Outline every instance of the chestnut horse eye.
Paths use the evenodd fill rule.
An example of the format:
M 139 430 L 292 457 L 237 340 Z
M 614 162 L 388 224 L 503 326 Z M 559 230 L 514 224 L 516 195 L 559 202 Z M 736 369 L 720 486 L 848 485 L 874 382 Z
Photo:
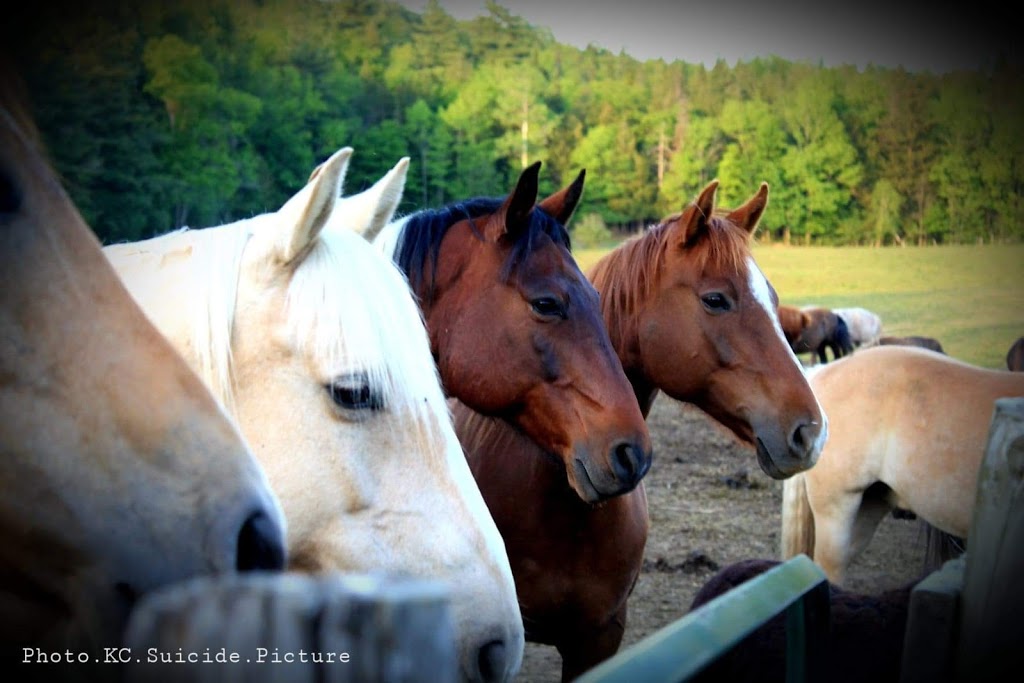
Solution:
M 553 297 L 541 297 L 531 301 L 532 310 L 538 315 L 544 317 L 555 317 L 566 318 L 566 313 L 565 308 L 562 302 Z
M 711 313 L 721 313 L 728 312 L 732 307 L 728 298 L 723 294 L 719 292 L 714 292 L 700 296 L 701 300 L 706 310 Z
M 337 406 L 346 410 L 356 411 L 367 410 L 381 410 L 384 404 L 382 396 L 370 386 L 366 378 L 347 377 L 335 381 L 325 386 L 333 401 Z

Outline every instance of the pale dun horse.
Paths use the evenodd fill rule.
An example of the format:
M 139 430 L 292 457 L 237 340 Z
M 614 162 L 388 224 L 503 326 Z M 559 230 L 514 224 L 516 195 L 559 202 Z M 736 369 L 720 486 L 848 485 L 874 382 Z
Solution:
M 502 540 L 474 482 L 451 423 L 417 306 L 401 273 L 363 238 L 390 218 L 400 198 L 407 169 L 406 159 L 366 192 L 342 200 L 339 190 L 352 150 L 341 149 L 313 173 L 309 183 L 277 211 L 219 227 L 175 232 L 145 242 L 107 247 L 106 252 L 145 311 L 193 365 L 238 422 L 282 500 L 289 527 L 290 567 L 306 571 L 387 572 L 445 580 L 450 586 L 463 675 L 469 681 L 509 680 L 520 666 L 524 638 L 510 567 Z
M 119 647 L 129 612 L 137 598 L 166 585 L 201 575 L 260 569 L 281 569 L 284 564 L 284 518 L 263 472 L 239 434 L 192 371 L 134 303 L 102 254 L 99 245 L 47 163 L 34 126 L 16 94 L 13 76 L 0 59 L 0 539 L 0 666 L 7 680 L 101 678 L 116 675 L 116 668 L 91 665 L 109 647 Z M 74 652 L 71 664 L 25 664 L 26 648 L 31 655 Z
M 832 583 L 843 584 L 849 564 L 863 551 L 881 520 L 894 508 L 910 511 L 941 532 L 966 539 L 975 502 L 977 474 L 984 452 L 996 398 L 1024 396 L 1024 374 L 976 367 L 941 354 L 913 347 L 883 346 L 865 349 L 811 372 L 808 378 L 829 419 L 831 434 L 815 467 L 784 482 L 781 539 L 783 560 L 804 552 L 823 567 Z

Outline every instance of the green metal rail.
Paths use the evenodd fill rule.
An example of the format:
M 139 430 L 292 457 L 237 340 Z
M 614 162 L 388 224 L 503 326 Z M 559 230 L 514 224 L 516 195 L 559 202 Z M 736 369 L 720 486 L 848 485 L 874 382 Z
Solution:
M 823 655 L 828 636 L 829 602 L 828 584 L 823 570 L 805 555 L 800 555 L 742 584 L 619 653 L 578 678 L 575 683 L 683 683 L 733 647 L 762 624 L 782 612 L 786 611 L 786 648 L 787 682 L 824 681 Z

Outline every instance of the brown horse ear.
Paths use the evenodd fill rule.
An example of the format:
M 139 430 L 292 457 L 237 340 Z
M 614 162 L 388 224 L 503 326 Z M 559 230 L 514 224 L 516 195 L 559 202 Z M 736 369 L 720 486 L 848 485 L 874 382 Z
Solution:
M 538 206 L 564 226 L 568 224 L 582 196 L 585 177 L 585 170 L 584 168 L 570 185 L 539 202 Z
M 513 191 L 506 199 L 495 216 L 488 224 L 484 231 L 485 237 L 490 241 L 497 241 L 502 235 L 507 234 L 514 240 L 529 227 L 530 214 L 536 202 L 538 187 L 539 170 L 542 162 L 538 161 L 523 170 Z
M 708 230 L 708 222 L 714 211 L 715 197 L 719 183 L 717 179 L 710 182 L 700 194 L 695 202 L 685 208 L 680 218 L 682 233 L 681 245 L 690 246 L 700 239 Z
M 767 205 L 768 197 L 768 184 L 763 181 L 758 192 L 742 206 L 731 211 L 728 215 L 728 219 L 733 223 L 752 235 Z

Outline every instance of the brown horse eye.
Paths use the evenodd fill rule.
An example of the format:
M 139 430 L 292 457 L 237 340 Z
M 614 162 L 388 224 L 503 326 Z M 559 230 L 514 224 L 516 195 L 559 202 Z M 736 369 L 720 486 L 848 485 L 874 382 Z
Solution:
M 531 306 L 534 312 L 539 315 L 545 317 L 566 317 L 565 307 L 562 302 L 555 298 L 551 297 L 541 297 L 531 301 Z
M 719 292 L 714 292 L 700 296 L 701 300 L 705 308 L 712 313 L 722 313 L 731 310 L 731 304 L 728 298 L 723 294 Z

